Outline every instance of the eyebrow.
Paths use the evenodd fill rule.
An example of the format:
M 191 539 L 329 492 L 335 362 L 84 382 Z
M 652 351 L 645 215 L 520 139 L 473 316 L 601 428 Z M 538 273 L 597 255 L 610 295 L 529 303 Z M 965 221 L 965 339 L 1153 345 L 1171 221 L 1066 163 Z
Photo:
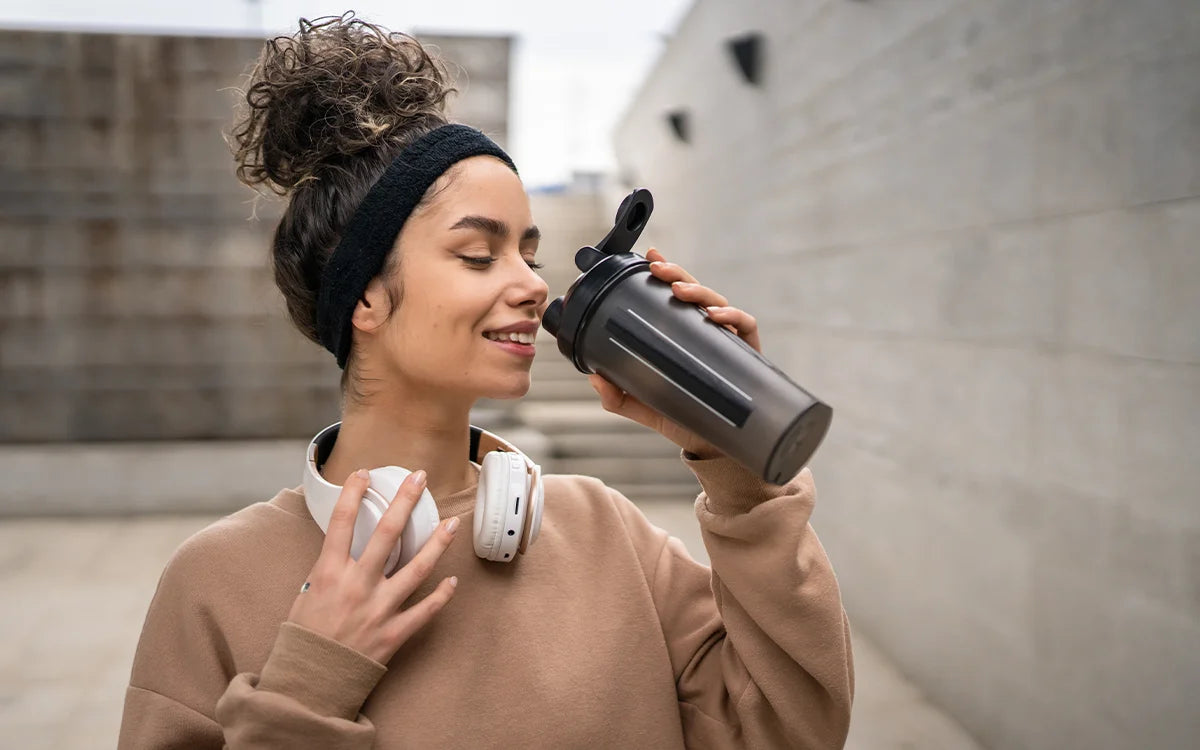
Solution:
M 450 229 L 454 230 L 465 229 L 472 229 L 501 238 L 507 238 L 509 234 L 509 226 L 504 222 L 490 217 L 474 215 L 467 215 L 458 220 Z M 520 238 L 521 242 L 540 239 L 541 233 L 537 225 L 533 225 L 524 230 Z

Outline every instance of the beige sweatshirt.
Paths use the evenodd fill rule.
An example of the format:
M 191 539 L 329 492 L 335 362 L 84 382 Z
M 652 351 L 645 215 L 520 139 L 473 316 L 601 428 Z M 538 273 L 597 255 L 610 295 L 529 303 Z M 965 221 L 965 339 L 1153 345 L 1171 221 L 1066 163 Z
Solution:
M 629 500 L 593 477 L 558 475 L 545 476 L 546 503 L 540 535 L 528 554 L 507 565 L 477 559 L 469 534 L 459 534 L 415 597 L 424 597 L 443 576 L 458 575 L 458 590 L 448 605 L 385 665 L 284 620 L 324 540 L 297 488 L 220 520 L 187 540 L 168 563 L 150 607 L 135 657 L 119 741 L 121 749 L 160 748 L 506 748 L 839 748 L 847 735 L 853 686 L 850 638 L 834 573 L 809 522 L 815 494 L 808 469 L 783 486 L 768 485 L 728 458 L 693 460 L 682 457 L 703 486 L 695 506 L 712 570 L 692 560 L 679 541 L 650 523 Z M 461 527 L 470 530 L 475 486 L 437 501 L 442 517 L 463 516 Z

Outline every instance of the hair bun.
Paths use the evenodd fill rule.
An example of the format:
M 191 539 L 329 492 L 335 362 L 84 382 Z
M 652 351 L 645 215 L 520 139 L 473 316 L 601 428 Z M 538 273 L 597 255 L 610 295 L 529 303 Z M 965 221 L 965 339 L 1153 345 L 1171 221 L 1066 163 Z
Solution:
M 350 156 L 388 141 L 407 142 L 404 133 L 415 126 L 423 131 L 445 122 L 444 108 L 447 96 L 454 91 L 443 64 L 414 37 L 365 22 L 349 13 L 312 20 L 300 19 L 298 34 L 268 40 L 253 70 L 232 139 L 238 179 L 251 187 L 262 185 L 283 196 L 303 182 L 320 179 L 324 170 L 341 168 Z

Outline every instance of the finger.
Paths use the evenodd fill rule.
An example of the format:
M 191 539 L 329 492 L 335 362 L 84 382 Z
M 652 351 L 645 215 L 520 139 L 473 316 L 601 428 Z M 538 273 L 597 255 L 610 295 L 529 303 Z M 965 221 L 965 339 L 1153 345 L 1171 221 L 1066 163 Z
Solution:
M 590 384 L 600 398 L 602 407 L 609 411 L 614 411 L 614 408 L 619 407 L 622 400 L 627 394 L 609 381 L 598 374 L 591 374 L 588 378 Z
M 707 311 L 709 318 L 713 321 L 732 328 L 734 332 L 753 348 L 761 353 L 759 329 L 756 319 L 748 313 L 740 309 L 732 307 L 709 307 Z
M 406 641 L 433 618 L 448 602 L 455 592 L 457 584 L 457 577 L 452 576 L 441 581 L 434 591 L 416 604 L 397 615 L 390 625 L 393 641 L 401 644 Z
M 593 374 L 589 376 L 589 380 L 601 399 L 601 405 L 605 410 L 633 420 L 644 426 L 657 430 L 662 416 L 630 394 L 624 391 L 600 375 Z
M 368 541 L 367 546 L 359 560 L 359 564 L 371 575 L 382 575 L 386 562 L 410 517 L 412 511 L 425 488 L 426 474 L 422 469 L 408 475 L 403 481 Z
M 441 523 L 431 538 L 408 563 L 393 575 L 386 584 L 392 592 L 398 605 L 408 598 L 430 575 L 438 561 L 446 550 L 456 534 L 460 519 L 455 516 Z
M 369 473 L 364 469 L 360 469 L 349 476 L 343 485 L 331 515 L 322 547 L 321 556 L 330 555 L 342 560 L 349 557 L 355 524 L 363 496 L 369 484 Z
M 692 283 L 697 283 L 697 279 L 680 266 L 676 264 L 664 261 L 655 261 L 650 264 L 650 270 L 655 277 L 667 282 L 682 281 Z
M 671 288 L 676 298 L 705 307 L 715 306 L 724 307 L 729 305 L 728 300 L 722 295 L 714 290 L 699 284 L 683 282 L 674 282 Z
M 653 262 L 658 261 L 664 261 L 666 260 L 660 251 L 652 247 L 648 249 L 645 257 L 649 260 Z

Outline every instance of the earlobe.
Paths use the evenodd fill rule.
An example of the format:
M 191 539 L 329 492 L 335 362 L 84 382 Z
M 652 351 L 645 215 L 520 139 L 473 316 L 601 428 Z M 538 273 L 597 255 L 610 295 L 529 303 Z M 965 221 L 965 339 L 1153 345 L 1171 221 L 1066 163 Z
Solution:
M 371 280 L 363 294 L 357 302 L 352 315 L 352 323 L 354 327 L 364 331 L 373 331 L 382 325 L 386 318 L 386 305 L 387 291 L 381 278 L 377 277 Z

